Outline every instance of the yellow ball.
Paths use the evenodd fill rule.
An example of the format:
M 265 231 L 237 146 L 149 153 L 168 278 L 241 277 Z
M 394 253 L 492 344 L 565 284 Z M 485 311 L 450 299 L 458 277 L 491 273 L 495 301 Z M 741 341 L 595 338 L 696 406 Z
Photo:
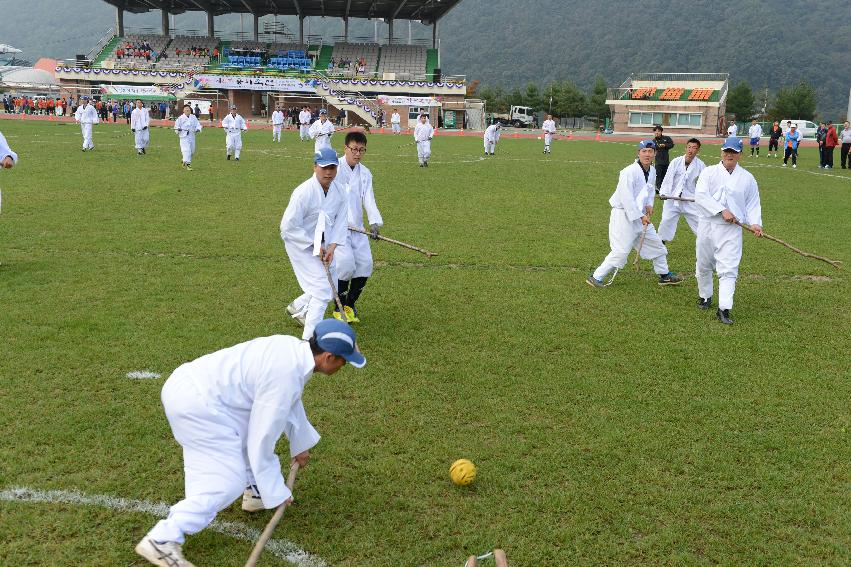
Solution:
M 451 464 L 449 471 L 451 480 L 455 484 L 461 486 L 466 486 L 472 484 L 476 477 L 476 467 L 469 459 L 460 459 Z

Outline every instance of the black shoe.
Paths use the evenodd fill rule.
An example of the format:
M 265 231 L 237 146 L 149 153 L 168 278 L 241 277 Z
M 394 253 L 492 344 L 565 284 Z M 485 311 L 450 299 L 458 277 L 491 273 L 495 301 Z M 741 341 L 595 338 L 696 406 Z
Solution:
M 697 305 L 700 309 L 705 310 L 710 309 L 712 305 L 712 297 L 704 299 L 699 297 L 697 304 Z
M 229 154 L 227 154 L 226 159 L 229 160 L 231 159 L 231 155 Z
M 146 149 L 144 148 L 142 148 L 142 154 L 146 154 Z
M 732 325 L 733 321 L 730 317 L 730 310 L 728 309 L 723 310 L 719 308 L 716 312 L 716 315 L 719 321 L 726 325 Z
M 240 158 L 235 158 L 235 161 L 240 161 Z
M 672 272 L 668 272 L 667 274 L 661 275 L 660 274 L 658 284 L 663 286 L 668 285 L 677 285 L 683 282 L 683 277 L 677 274 Z

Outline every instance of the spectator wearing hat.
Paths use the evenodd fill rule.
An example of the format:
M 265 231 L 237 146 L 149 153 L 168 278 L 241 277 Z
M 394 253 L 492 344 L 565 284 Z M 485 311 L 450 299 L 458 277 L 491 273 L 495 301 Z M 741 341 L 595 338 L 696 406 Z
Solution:
M 851 167 L 851 157 L 849 157 L 849 152 L 851 152 L 851 122 L 845 121 L 843 129 L 839 135 L 839 140 L 841 143 L 841 152 L 840 154 L 841 168 L 844 169 Z
M 312 336 L 317 323 L 321 321 L 332 298 L 332 290 L 329 284 L 326 266 L 336 282 L 334 258 L 336 247 L 346 243 L 348 228 L 348 206 L 344 187 L 335 181 L 338 168 L 337 153 L 330 147 L 322 147 L 314 155 L 313 175 L 294 190 L 282 218 L 280 226 L 281 235 L 296 278 L 303 294 L 291 302 L 286 309 L 287 313 L 300 324 L 304 326 L 302 337 L 307 340 Z
M 663 135 L 663 129 L 661 125 L 654 126 L 654 137 L 653 141 L 656 147 L 655 163 L 656 179 L 656 193 L 658 193 L 668 169 L 670 161 L 669 152 L 675 145 L 671 137 Z
M 713 286 L 713 270 L 718 274 L 718 305 L 715 316 L 724 324 L 734 324 L 729 311 L 733 308 L 733 299 L 742 252 L 742 228 L 738 223 L 750 224 L 756 236 L 762 236 L 762 223 L 759 191 L 755 178 L 738 164 L 742 154 L 743 144 L 738 137 L 728 137 L 722 147 L 721 163 L 706 168 L 698 179 L 695 192 L 695 203 L 700 216 L 696 246 L 696 275 L 699 295 L 698 306 L 701 310 L 712 308 Z
M 784 135 L 784 144 L 785 150 L 783 166 L 786 167 L 790 156 L 792 159 L 792 167 L 797 169 L 797 164 L 798 146 L 803 137 L 800 132 L 797 131 L 797 125 L 789 122 L 790 130 Z
M 824 169 L 832 169 L 834 162 L 834 149 L 839 143 L 839 142 L 836 130 L 830 119 L 826 123 L 826 129 L 823 152 Z
M 682 282 L 683 278 L 669 270 L 667 259 L 667 250 L 650 222 L 655 194 L 655 170 L 652 163 L 656 153 L 654 140 L 642 140 L 638 146 L 638 155 L 635 161 L 620 172 L 617 188 L 610 198 L 609 202 L 612 208 L 610 216 L 609 229 L 610 252 L 596 270 L 585 280 L 590 286 L 601 288 L 610 285 L 614 279 L 614 275 L 608 283 L 604 283 L 604 279 L 610 272 L 619 270 L 625 265 L 631 251 L 639 246 L 639 241 L 642 241 L 640 252 L 641 257 L 652 261 L 655 273 L 659 276 L 658 285 L 675 285 Z

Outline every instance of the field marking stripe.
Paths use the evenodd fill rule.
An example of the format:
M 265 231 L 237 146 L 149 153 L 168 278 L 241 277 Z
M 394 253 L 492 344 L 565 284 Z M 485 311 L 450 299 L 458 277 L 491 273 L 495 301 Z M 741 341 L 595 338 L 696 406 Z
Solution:
M 0 501 L 81 505 L 101 507 L 119 511 L 143 513 L 162 518 L 168 516 L 169 506 L 164 503 L 158 503 L 141 500 L 135 500 L 107 495 L 89 495 L 76 490 L 40 490 L 27 487 L 10 487 L 0 491 Z M 322 559 L 300 548 L 291 541 L 271 538 L 264 549 L 276 557 L 290 562 L 298 567 L 327 567 L 327 563 Z M 260 537 L 261 531 L 244 523 L 216 520 L 208 527 L 217 532 L 241 540 L 253 543 Z

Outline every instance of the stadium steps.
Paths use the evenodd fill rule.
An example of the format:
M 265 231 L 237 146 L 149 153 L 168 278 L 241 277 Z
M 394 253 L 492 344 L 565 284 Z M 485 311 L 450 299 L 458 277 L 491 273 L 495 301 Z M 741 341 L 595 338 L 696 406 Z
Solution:
M 437 49 L 427 49 L 426 68 L 426 77 L 429 82 L 434 82 L 434 72 L 438 65 L 439 64 L 438 51 Z
M 97 56 L 92 64 L 92 67 L 101 67 L 103 61 L 116 47 L 121 39 L 119 36 L 115 35 L 101 50 Z
M 319 69 L 322 70 L 327 69 L 328 64 L 333 54 L 334 45 L 322 45 L 319 55 L 316 62 L 315 69 Z M 308 49 L 309 51 L 314 46 L 309 46 Z
M 316 86 L 317 94 L 323 97 L 328 104 L 335 107 L 346 111 L 357 116 L 371 127 L 377 126 L 377 120 L 370 111 L 363 107 L 364 106 L 377 113 L 379 109 L 375 101 L 367 99 L 358 93 L 354 93 L 336 92 L 342 96 L 355 99 L 362 105 L 347 103 L 340 98 L 331 94 L 321 83 Z

